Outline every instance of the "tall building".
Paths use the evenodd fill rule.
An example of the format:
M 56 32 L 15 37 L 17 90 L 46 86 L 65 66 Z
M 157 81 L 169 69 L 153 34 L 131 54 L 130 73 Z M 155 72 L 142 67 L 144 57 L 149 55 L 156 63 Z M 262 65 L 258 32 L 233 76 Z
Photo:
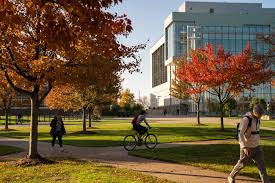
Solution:
M 235 54 L 243 51 L 249 41 L 254 52 L 263 54 L 269 50 L 270 46 L 256 38 L 260 34 L 267 36 L 275 33 L 275 8 L 262 8 L 262 3 L 235 3 L 213 2 L 197 2 L 185 1 L 179 8 L 178 12 L 172 12 L 164 21 L 164 35 L 154 44 L 150 50 L 151 87 L 151 108 L 164 107 L 170 111 L 174 111 L 178 109 L 183 105 L 188 105 L 188 111 L 195 112 L 195 105 L 190 101 L 181 101 L 175 98 L 170 95 L 170 90 L 174 74 L 175 67 L 173 61 L 176 57 L 183 56 L 188 57 L 189 49 L 196 49 L 200 47 L 204 47 L 207 43 L 212 43 L 216 51 L 220 44 L 225 50 Z M 275 100 L 275 89 L 269 84 L 263 84 L 257 87 L 253 93 L 246 91 L 242 93 L 240 97 L 246 97 L 255 96 L 259 98 L 264 98 L 267 102 L 274 98 Z M 204 92 L 202 103 L 202 110 L 207 112 L 206 100 L 214 97 Z M 275 70 L 275 65 L 272 65 L 272 69 Z

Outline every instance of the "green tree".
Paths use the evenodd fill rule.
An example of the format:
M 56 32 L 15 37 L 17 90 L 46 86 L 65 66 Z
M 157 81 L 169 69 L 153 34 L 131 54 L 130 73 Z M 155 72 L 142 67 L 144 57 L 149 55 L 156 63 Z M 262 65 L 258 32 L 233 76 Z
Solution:
M 135 103 L 132 107 L 132 113 L 135 115 L 139 114 L 141 111 L 142 109 L 143 111 L 144 107 L 141 103 Z
M 231 116 L 232 110 L 236 109 L 237 105 L 237 101 L 235 99 L 231 98 L 227 100 L 227 102 L 224 107 L 225 111 L 228 112 L 229 116 L 230 118 Z
M 265 109 L 266 109 L 267 104 L 265 100 L 264 99 L 256 98 L 258 97 L 253 97 L 250 102 L 249 105 L 250 110 L 252 110 L 255 105 L 258 104 L 262 104 Z

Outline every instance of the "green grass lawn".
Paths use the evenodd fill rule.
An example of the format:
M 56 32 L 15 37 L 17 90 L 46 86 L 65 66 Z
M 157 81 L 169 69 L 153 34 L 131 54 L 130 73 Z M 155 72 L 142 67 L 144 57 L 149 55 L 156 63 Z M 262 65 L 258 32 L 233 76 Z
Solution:
M 275 120 L 266 121 L 262 120 L 261 122 L 261 126 L 264 127 L 266 127 L 275 128 Z
M 64 137 L 64 144 L 78 146 L 120 146 L 125 136 L 126 135 L 131 133 L 131 125 L 129 120 L 106 120 L 99 122 L 93 122 L 94 128 L 88 129 L 89 134 L 84 134 L 78 133 L 83 130 L 81 124 L 73 126 L 68 125 L 66 126 L 70 122 L 65 122 L 66 129 L 67 133 Z M 192 141 L 202 140 L 217 139 L 235 138 L 235 127 L 230 126 L 226 126 L 226 129 L 223 133 L 220 129 L 219 124 L 211 124 L 200 126 L 195 125 L 191 123 L 162 124 L 154 124 L 152 121 L 151 126 L 153 127 L 151 131 L 152 133 L 156 134 L 160 143 L 169 142 Z M 27 139 L 29 135 L 29 126 L 21 126 L 15 128 L 11 127 L 15 131 L 0 131 L 0 136 L 3 136 L 17 138 L 23 138 Z M 51 137 L 49 134 L 50 128 L 49 126 L 39 125 L 39 140 L 49 142 L 51 141 Z M 275 136 L 275 132 L 263 130 L 262 129 L 261 134 L 267 136 Z
M 92 133 L 90 134 L 82 134 L 76 133 L 82 130 L 82 126 L 80 122 L 78 126 L 66 126 L 67 134 L 64 138 L 64 143 L 66 144 L 80 146 L 113 146 L 120 145 L 125 135 L 129 134 L 131 129 L 130 122 L 126 120 L 122 121 L 114 120 L 109 121 L 95 122 L 93 124 L 95 128 L 91 129 L 87 129 Z M 206 126 L 196 126 L 192 124 L 187 123 L 187 124 L 182 123 L 182 124 L 152 124 L 153 128 L 152 133 L 155 133 L 158 137 L 159 142 L 191 141 L 200 140 L 217 139 L 234 138 L 235 132 L 235 128 L 228 128 L 225 132 L 221 132 L 218 123 L 217 125 L 213 124 Z M 28 133 L 29 127 L 17 127 L 16 130 L 18 131 L 12 131 L 8 132 L 0 131 L 0 136 L 6 136 L 18 138 L 28 138 L 29 132 Z M 51 138 L 49 134 L 50 128 L 49 126 L 39 126 L 39 140 L 45 141 L 49 142 Z M 273 134 L 270 132 L 264 131 L 264 134 L 269 135 Z M 65 125 L 70 123 L 66 122 L 65 121 Z
M 105 165 L 88 162 L 81 161 L 62 160 L 57 163 L 53 164 L 47 164 L 28 167 L 20 167 L 12 165 L 11 162 L 0 162 L 0 182 L 7 183 L 46 183 L 53 182 L 70 183 L 74 182 L 89 183 L 106 183 L 104 182 L 113 183 L 169 183 L 169 181 L 146 175 L 132 171 L 119 168 L 116 168 Z
M 1 156 L 14 153 L 22 152 L 23 150 L 23 149 L 11 146 L 8 146 L 0 145 L 0 156 Z
M 157 159 L 176 163 L 183 164 L 200 167 L 217 171 L 223 172 L 230 173 L 232 169 L 238 160 L 239 156 L 239 146 L 236 142 L 231 144 L 226 144 L 204 145 L 187 145 L 173 148 L 165 149 L 157 149 L 154 151 L 146 150 L 137 150 L 129 153 L 133 155 L 153 159 Z M 268 141 L 266 140 L 262 142 L 267 170 L 271 180 L 275 181 L 275 141 Z M 242 170 L 241 174 L 253 177 L 258 178 L 258 171 L 255 165 L 251 163 L 251 164 Z

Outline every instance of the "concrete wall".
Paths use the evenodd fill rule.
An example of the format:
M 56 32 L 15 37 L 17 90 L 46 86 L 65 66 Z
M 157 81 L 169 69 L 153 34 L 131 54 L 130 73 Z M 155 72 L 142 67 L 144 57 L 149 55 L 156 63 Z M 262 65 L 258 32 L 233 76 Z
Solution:
M 215 2 L 196 2 L 186 1 L 180 6 L 179 11 L 180 12 L 200 13 L 209 13 L 209 9 L 211 8 L 214 9 L 214 13 L 230 13 L 228 14 L 235 13 L 239 14 L 244 13 L 250 13 L 262 11 L 262 4 L 260 3 L 235 3 Z

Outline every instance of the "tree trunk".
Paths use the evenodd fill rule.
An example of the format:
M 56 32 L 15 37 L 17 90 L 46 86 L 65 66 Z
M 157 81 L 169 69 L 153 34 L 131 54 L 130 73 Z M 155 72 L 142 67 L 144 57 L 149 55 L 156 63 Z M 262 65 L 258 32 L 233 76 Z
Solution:
M 86 132 L 86 108 L 84 107 L 82 108 L 82 112 L 83 118 L 82 116 L 83 120 L 83 132 Z
M 197 122 L 199 126 L 200 124 L 200 100 L 197 104 Z
M 88 110 L 88 116 L 89 124 L 89 128 L 93 127 L 92 126 L 92 122 L 90 121 L 92 121 L 93 107 L 90 107 Z
M 32 97 L 31 95 L 31 117 L 30 128 L 31 128 L 30 132 L 29 147 L 29 151 L 28 158 L 31 159 L 35 159 L 40 157 L 40 156 L 37 149 L 38 131 L 38 119 L 39 107 L 38 90 L 36 93 L 35 91 Z
M 224 123 L 223 119 L 224 113 L 224 106 L 221 102 L 220 104 L 220 112 L 221 126 L 221 130 L 224 131 Z
M 8 118 L 9 116 L 8 109 L 5 109 L 5 130 L 8 130 L 8 122 L 9 122 Z

